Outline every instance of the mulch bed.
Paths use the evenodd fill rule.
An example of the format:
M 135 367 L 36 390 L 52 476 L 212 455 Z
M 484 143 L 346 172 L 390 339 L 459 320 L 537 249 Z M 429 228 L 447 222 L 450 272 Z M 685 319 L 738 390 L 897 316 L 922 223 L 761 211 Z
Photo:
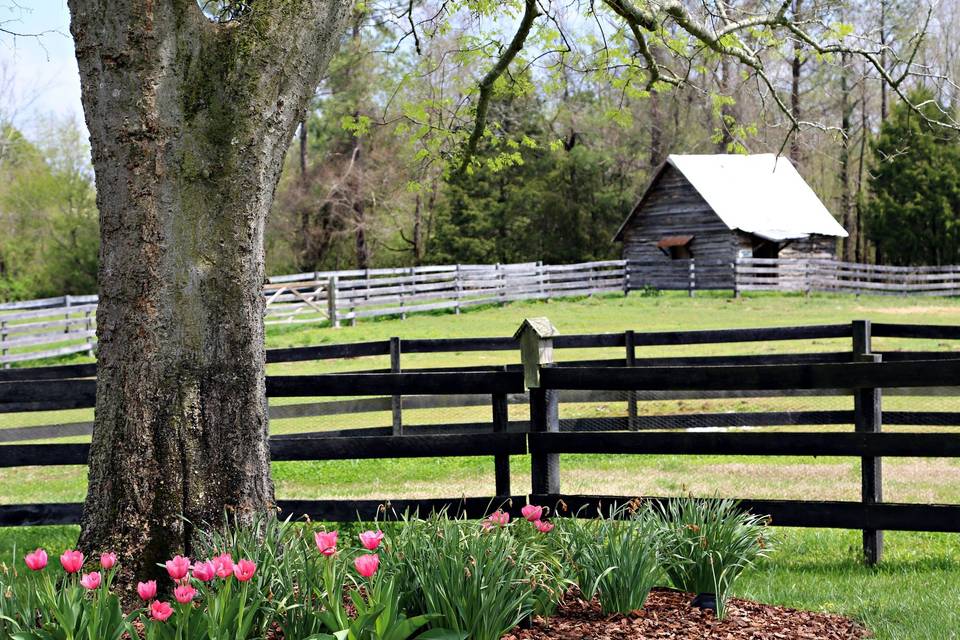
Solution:
M 842 616 L 803 611 L 737 599 L 728 600 L 727 615 L 723 621 L 717 620 L 713 612 L 689 606 L 692 595 L 666 589 L 656 589 L 651 592 L 644 608 L 626 615 L 618 614 L 608 616 L 601 613 L 598 602 L 586 602 L 571 592 L 553 617 L 534 619 L 531 629 L 515 628 L 503 640 L 631 640 L 654 639 L 679 640 L 713 638 L 720 640 L 858 640 L 871 635 L 863 626 Z

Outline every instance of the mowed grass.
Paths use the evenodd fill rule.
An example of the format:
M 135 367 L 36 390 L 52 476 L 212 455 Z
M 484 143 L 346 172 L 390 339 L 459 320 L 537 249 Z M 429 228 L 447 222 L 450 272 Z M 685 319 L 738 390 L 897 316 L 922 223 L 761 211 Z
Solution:
M 297 326 L 270 326 L 267 333 L 269 348 L 402 338 L 510 336 L 524 317 L 548 316 L 562 333 L 684 330 L 844 323 L 863 318 L 877 322 L 960 324 L 960 302 L 944 299 L 768 295 L 735 299 L 722 295 L 641 297 L 634 295 L 507 305 L 463 313 L 412 316 L 406 320 L 380 320 L 337 329 Z M 947 534 L 888 533 L 885 560 L 879 568 L 864 568 L 859 560 L 860 532 L 779 529 L 780 545 L 770 562 L 748 574 L 738 588 L 739 595 L 773 603 L 850 615 L 866 623 L 881 638 L 957 638 L 960 627 L 960 538 Z M 570 456 L 561 457 L 562 488 L 565 492 L 635 495 L 721 495 L 747 498 L 857 500 L 860 480 L 859 460 L 847 458 L 712 456 Z M 279 498 L 387 498 L 486 495 L 493 493 L 492 458 L 477 458 L 273 463 L 274 478 Z M 960 461 L 953 459 L 889 459 L 884 460 L 884 498 L 890 501 L 960 503 Z M 79 467 L 0 469 L 0 503 L 80 501 L 85 493 L 85 470 Z M 641 414 L 852 408 L 849 398 L 814 397 L 641 402 Z M 849 339 L 763 343 L 639 348 L 638 357 L 796 352 L 848 351 Z M 352 415 L 276 420 L 270 425 L 274 434 L 389 424 L 389 412 Z M 43 544 L 55 549 L 70 543 L 77 533 L 75 527 L 34 527 L 0 530 L 0 554 Z M 518 351 L 474 353 L 406 354 L 403 368 L 517 363 Z M 269 373 L 287 375 L 386 368 L 386 357 L 269 365 Z M 405 424 L 489 421 L 489 407 L 404 411 Z M 91 410 L 0 416 L 0 428 L 92 420 Z M 925 398 L 887 396 L 885 409 L 960 411 L 960 399 L 951 395 Z M 624 402 L 564 404 L 561 416 L 598 419 L 623 414 Z M 873 346 L 879 350 L 957 350 L 960 346 L 949 341 L 877 339 Z M 620 349 L 556 350 L 557 360 L 623 357 Z M 523 493 L 529 489 L 529 457 L 513 457 L 513 493 Z M 510 419 L 525 419 L 527 407 L 513 404 Z M 842 431 L 849 426 L 801 427 Z M 921 431 L 919 427 L 884 427 L 889 430 Z M 307 401 L 286 398 L 275 405 Z M 58 441 L 85 441 L 82 437 Z

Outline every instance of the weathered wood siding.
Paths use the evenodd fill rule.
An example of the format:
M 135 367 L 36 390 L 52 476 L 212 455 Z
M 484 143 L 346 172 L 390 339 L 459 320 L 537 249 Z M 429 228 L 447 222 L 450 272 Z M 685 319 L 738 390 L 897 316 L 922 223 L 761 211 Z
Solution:
M 733 288 L 732 264 L 736 256 L 736 242 L 733 234 L 691 184 L 676 168 L 668 164 L 659 175 L 623 231 L 623 259 L 638 263 L 631 271 L 631 288 L 650 286 L 658 288 L 687 288 L 689 264 L 687 260 L 672 260 L 657 248 L 658 241 L 665 236 L 694 235 L 690 247 L 695 263 L 697 288 Z M 650 263 L 658 264 L 658 268 L 647 268 Z
M 798 259 L 802 258 L 811 259 L 834 259 L 836 255 L 837 242 L 837 238 L 831 236 L 813 235 L 808 238 L 795 240 L 791 242 L 781 250 L 778 257 L 782 259 Z

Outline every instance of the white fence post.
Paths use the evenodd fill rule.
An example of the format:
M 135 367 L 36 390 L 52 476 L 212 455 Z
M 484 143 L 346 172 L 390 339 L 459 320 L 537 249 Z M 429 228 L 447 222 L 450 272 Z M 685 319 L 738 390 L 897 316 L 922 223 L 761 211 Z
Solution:
M 328 280 L 327 291 L 328 313 L 328 317 L 332 327 L 336 328 L 340 327 L 339 317 L 337 307 L 337 296 L 338 278 L 335 276 L 331 276 Z
M 64 298 L 64 305 L 66 309 L 66 312 L 64 316 L 65 320 L 65 324 L 64 333 L 69 333 L 70 329 L 70 318 L 71 296 L 67 294 Z
M 463 286 L 461 277 L 461 267 L 459 263 L 455 267 L 454 281 L 455 289 L 455 314 L 458 315 L 461 313 L 461 299 Z
M 5 342 L 8 336 L 7 329 L 7 320 L 0 320 L 0 343 Z M 4 346 L 0 351 L 0 356 L 5 357 L 8 353 L 8 349 Z M 3 362 L 3 368 L 6 369 L 10 368 L 10 364 L 7 362 Z
M 88 309 L 85 313 L 85 329 L 88 333 L 93 330 L 92 311 Z M 93 336 L 87 334 L 86 341 L 88 349 L 88 354 L 90 357 L 94 357 L 94 349 Z

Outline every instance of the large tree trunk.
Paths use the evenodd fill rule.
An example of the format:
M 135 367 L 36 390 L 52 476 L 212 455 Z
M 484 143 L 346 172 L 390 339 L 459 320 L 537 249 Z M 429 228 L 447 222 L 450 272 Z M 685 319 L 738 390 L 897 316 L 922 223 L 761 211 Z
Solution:
M 263 232 L 283 158 L 298 119 L 336 45 L 350 5 L 346 0 L 259 1 L 241 21 L 219 24 L 206 19 L 194 0 L 147 0 L 118 3 L 105 0 L 69 0 L 86 120 L 90 135 L 101 223 L 98 379 L 96 417 L 91 448 L 88 491 L 82 523 L 81 546 L 88 550 L 111 548 L 125 555 L 126 579 L 142 579 L 157 572 L 156 564 L 176 553 L 190 553 L 196 525 L 221 522 L 225 508 L 233 510 L 243 519 L 272 506 L 264 374 L 263 285 L 264 277 Z
M 840 81 L 841 87 L 841 142 L 840 157 L 841 206 L 842 224 L 849 234 L 843 241 L 843 259 L 847 261 L 854 261 L 854 245 L 856 230 L 853 218 L 853 206 L 851 190 L 850 169 L 851 120 L 852 110 L 850 97 L 849 74 L 849 68 L 850 62 L 848 54 L 842 52 L 841 57 Z

